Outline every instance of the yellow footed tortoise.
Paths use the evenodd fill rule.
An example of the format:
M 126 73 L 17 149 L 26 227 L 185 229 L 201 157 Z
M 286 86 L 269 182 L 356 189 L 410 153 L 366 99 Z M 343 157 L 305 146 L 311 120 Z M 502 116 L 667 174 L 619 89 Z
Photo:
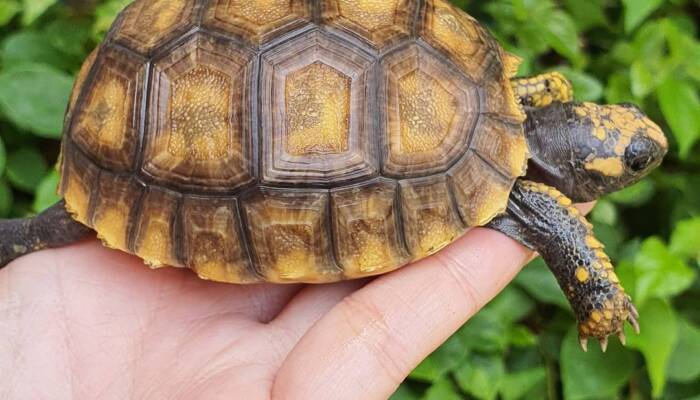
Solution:
M 67 112 L 60 165 L 62 202 L 35 218 L 0 222 L 0 266 L 28 252 L 73 243 L 94 230 L 105 245 L 140 256 L 149 266 L 189 267 L 204 279 L 230 283 L 277 282 L 321 283 L 383 274 L 438 251 L 472 227 L 485 225 L 499 230 L 541 254 L 558 279 L 578 318 L 582 345 L 591 336 L 606 344 L 609 333 L 621 335 L 625 320 L 636 326 L 637 313 L 621 286 L 601 245 L 572 203 L 591 200 L 634 183 L 660 164 L 668 146 L 662 131 L 633 105 L 603 106 L 573 102 L 571 85 L 557 72 L 528 79 L 513 79 L 520 60 L 505 51 L 477 21 L 444 0 L 137 0 L 120 15 L 103 44 L 87 60 L 78 77 Z

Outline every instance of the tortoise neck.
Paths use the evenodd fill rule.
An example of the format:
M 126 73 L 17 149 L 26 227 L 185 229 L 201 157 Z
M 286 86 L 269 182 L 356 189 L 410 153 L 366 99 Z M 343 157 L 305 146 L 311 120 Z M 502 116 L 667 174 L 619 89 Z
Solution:
M 579 130 L 584 129 L 577 121 L 573 113 L 573 103 L 562 103 L 556 102 L 551 105 L 541 108 L 531 108 L 526 111 L 525 133 L 531 156 L 528 167 L 527 179 L 553 186 L 566 195 L 576 201 L 590 201 L 590 194 L 598 192 L 589 186 L 594 183 L 581 174 L 579 159 L 581 155 L 577 153 L 576 136 L 580 134 Z

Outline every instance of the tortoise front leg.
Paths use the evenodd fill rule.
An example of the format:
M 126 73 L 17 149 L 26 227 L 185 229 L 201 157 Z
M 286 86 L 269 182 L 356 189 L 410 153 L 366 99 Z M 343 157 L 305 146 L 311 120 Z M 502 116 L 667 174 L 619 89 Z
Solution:
M 543 184 L 522 180 L 517 182 L 511 195 L 507 213 L 495 219 L 490 225 L 541 254 L 547 264 L 556 277 L 571 305 L 578 320 L 581 345 L 586 350 L 588 337 L 594 337 L 600 340 L 602 349 L 606 350 L 609 334 L 617 334 L 624 345 L 623 324 L 628 320 L 635 329 L 639 329 L 637 323 L 638 314 L 616 276 L 609 258 L 603 250 L 603 245 L 594 237 L 591 225 L 572 204 L 571 200 L 555 189 Z
M 61 201 L 35 217 L 31 218 L 6 220 L 0 222 L 0 268 L 7 266 L 10 262 L 22 256 L 38 250 L 65 246 L 83 239 L 91 232 L 89 228 L 74 220 L 65 209 L 65 203 Z
M 556 72 L 549 73 L 527 78 L 514 79 L 511 81 L 515 94 L 519 98 L 522 105 L 526 107 L 540 108 L 545 107 L 555 102 L 567 103 L 573 101 L 573 91 L 571 83 L 561 74 Z

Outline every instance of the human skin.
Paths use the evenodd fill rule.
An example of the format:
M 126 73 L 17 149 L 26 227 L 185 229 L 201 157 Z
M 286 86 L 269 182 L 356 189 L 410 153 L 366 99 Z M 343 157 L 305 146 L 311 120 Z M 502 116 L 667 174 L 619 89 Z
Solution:
M 297 399 L 385 399 L 393 393 L 408 373 L 507 285 L 533 254 L 499 232 L 477 227 L 435 255 L 378 278 L 324 285 L 268 285 L 235 286 L 202 281 L 189 271 L 170 269 L 151 271 L 136 257 L 105 249 L 94 238 L 67 248 L 40 252 L 19 259 L 0 272 L 0 395 L 2 399 Z

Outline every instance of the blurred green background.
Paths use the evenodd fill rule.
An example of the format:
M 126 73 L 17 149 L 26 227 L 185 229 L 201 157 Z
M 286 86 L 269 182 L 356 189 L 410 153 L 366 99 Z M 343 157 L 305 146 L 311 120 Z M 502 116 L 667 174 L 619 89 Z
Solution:
M 641 314 L 642 333 L 638 337 L 628 331 L 628 349 L 623 349 L 615 338 L 604 356 L 593 342 L 588 353 L 582 353 L 577 344 L 574 319 L 555 281 L 541 261 L 535 261 L 496 299 L 418 367 L 392 398 L 397 399 L 538 399 L 547 398 L 588 399 L 631 398 L 700 399 L 700 180 L 700 41 L 700 2 L 694 0 L 505 0 L 483 1 L 453 0 L 484 23 L 508 49 L 525 59 L 521 75 L 556 69 L 565 73 L 574 83 L 577 99 L 609 103 L 630 102 L 638 104 L 667 131 L 673 146 L 662 168 L 642 183 L 599 202 L 591 217 L 597 232 L 616 263 L 618 274 L 631 294 Z M 63 115 L 73 78 L 86 54 L 99 42 L 118 11 L 131 1 L 0 0 L 0 217 L 31 215 L 58 201 L 55 193 L 58 177 L 51 166 L 56 162 Z

